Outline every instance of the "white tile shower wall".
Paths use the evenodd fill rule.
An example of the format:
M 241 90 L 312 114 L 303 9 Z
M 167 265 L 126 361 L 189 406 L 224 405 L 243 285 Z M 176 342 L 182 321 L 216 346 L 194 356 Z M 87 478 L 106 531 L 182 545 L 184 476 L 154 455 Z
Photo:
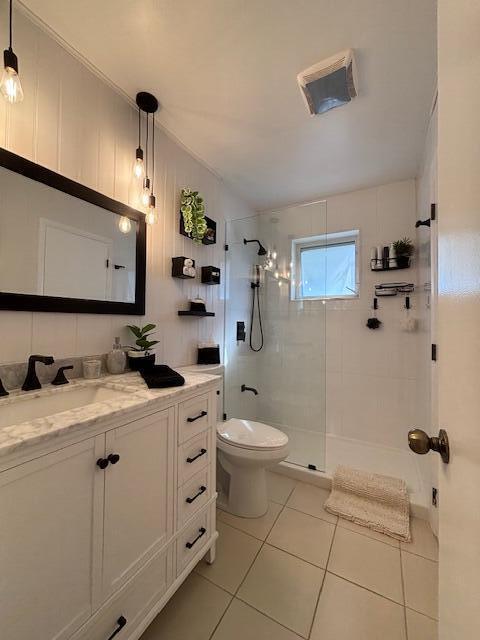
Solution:
M 338 231 L 358 229 L 360 233 L 360 280 L 359 297 L 355 299 L 326 301 L 326 319 L 318 301 L 302 304 L 297 314 L 292 314 L 292 305 L 286 287 L 275 302 L 268 303 L 269 331 L 282 330 L 283 357 L 279 366 L 279 353 L 265 351 L 259 361 L 262 388 L 268 387 L 265 398 L 277 393 L 276 413 L 282 404 L 282 417 L 298 428 L 302 419 L 305 429 L 321 432 L 325 429 L 325 411 L 327 433 L 403 449 L 407 448 L 407 433 L 411 425 L 425 424 L 426 416 L 425 400 L 419 376 L 424 380 L 421 366 L 428 340 L 424 331 L 406 332 L 402 330 L 402 320 L 406 313 L 403 296 L 379 300 L 378 318 L 383 322 L 380 330 L 372 331 L 365 326 L 367 318 L 371 316 L 375 284 L 403 280 L 418 284 L 417 263 L 409 270 L 389 272 L 370 272 L 370 247 L 388 244 L 406 235 L 415 241 L 416 199 L 416 180 L 409 180 L 326 198 L 325 202 L 260 215 L 261 240 L 270 246 L 282 238 L 289 243 L 291 238 Z M 411 296 L 412 315 L 422 315 L 421 299 L 417 292 Z M 288 380 L 298 382 L 306 395 L 293 398 Z M 280 271 L 288 268 L 289 248 L 280 246 L 285 264 L 279 264 Z M 284 385 L 278 385 L 277 375 L 280 370 L 284 380 Z M 260 401 L 263 417 L 268 417 L 268 409 Z
M 0 146 L 8 149 L 118 200 L 128 203 L 128 190 L 137 130 L 136 111 L 126 100 L 20 12 L 15 11 L 16 49 L 21 61 L 21 76 L 25 94 L 24 103 L 8 106 L 4 100 L 0 100 Z M 158 360 L 176 366 L 196 362 L 196 342 L 211 337 L 223 343 L 223 286 L 208 286 L 170 278 L 171 256 L 184 255 L 194 258 L 198 265 L 216 265 L 224 271 L 224 218 L 239 218 L 251 215 L 249 208 L 229 192 L 218 178 L 163 132 L 159 130 L 156 139 L 156 188 L 160 222 L 148 233 L 146 320 L 158 323 Z M 124 343 L 128 341 L 127 323 L 141 323 L 143 319 L 130 316 L 36 313 L 0 311 L 0 363 L 24 361 L 31 352 L 51 353 L 59 358 L 105 352 L 110 349 L 114 336 L 119 335 Z M 180 189 L 184 186 L 197 187 L 205 197 L 208 214 L 217 221 L 218 244 L 198 248 L 178 233 L 178 206 Z M 216 318 L 198 320 L 178 318 L 177 310 L 186 307 L 188 297 L 198 294 L 206 298 L 208 309 L 216 312 Z M 0 3 L 0 24 L 6 24 L 6 3 Z
M 425 402 L 419 380 L 423 381 L 421 370 L 427 339 L 422 329 L 412 332 L 402 331 L 402 320 L 406 314 L 404 297 L 379 298 L 378 318 L 383 322 L 380 330 L 370 330 L 365 326 L 367 318 L 371 316 L 375 284 L 400 281 L 419 283 L 417 261 L 411 269 L 391 272 L 371 272 L 369 263 L 371 246 L 383 246 L 406 236 L 415 240 L 416 200 L 415 180 L 409 180 L 327 198 L 327 232 L 355 229 L 360 230 L 360 289 L 358 299 L 327 301 L 327 432 L 337 435 L 403 449 L 407 448 L 407 431 L 413 425 L 424 423 Z M 423 312 L 422 299 L 417 291 L 410 296 L 412 307 L 411 314 L 418 318 Z

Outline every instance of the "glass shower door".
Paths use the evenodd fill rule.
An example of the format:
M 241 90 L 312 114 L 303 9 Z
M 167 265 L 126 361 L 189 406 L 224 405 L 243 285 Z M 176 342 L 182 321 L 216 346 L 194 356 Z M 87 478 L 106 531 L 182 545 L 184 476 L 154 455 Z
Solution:
M 325 465 L 326 399 L 326 307 L 323 299 L 303 296 L 298 293 L 308 288 L 297 286 L 302 276 L 297 254 L 299 245 L 305 241 L 312 242 L 325 236 L 326 226 L 326 203 L 322 202 L 306 206 L 295 207 L 229 223 L 227 230 L 227 281 L 225 363 L 225 411 L 228 417 L 250 418 L 273 426 L 288 434 L 291 453 L 286 461 L 305 467 L 323 470 Z M 246 341 L 237 341 L 237 322 L 245 322 Z M 252 324 L 252 305 L 256 289 L 250 285 L 260 273 L 258 290 Z M 319 260 L 316 282 L 325 277 L 323 255 Z M 267 251 L 267 255 L 259 255 L 259 244 L 253 243 L 243 244 L 244 239 L 257 239 Z M 241 390 L 242 384 L 257 389 L 258 395 Z M 260 318 L 263 330 L 263 346 L 260 350 L 261 343 Z M 252 348 L 250 344 L 250 332 L 252 336 Z

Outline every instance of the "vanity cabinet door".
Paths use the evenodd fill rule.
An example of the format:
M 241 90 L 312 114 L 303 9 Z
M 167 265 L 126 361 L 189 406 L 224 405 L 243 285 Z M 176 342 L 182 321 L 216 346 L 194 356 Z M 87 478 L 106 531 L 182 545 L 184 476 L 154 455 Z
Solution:
M 111 461 L 105 471 L 105 504 L 103 572 L 103 600 L 118 589 L 164 545 L 173 534 L 174 437 L 174 408 L 141 419 L 106 433 L 106 458 Z
M 101 536 L 103 513 L 103 474 L 96 464 L 97 459 L 104 453 L 104 435 L 62 449 L 0 473 L 0 635 L 3 640 L 60 640 L 67 638 L 89 618 L 93 609 L 95 573 L 99 571 L 101 560 Z

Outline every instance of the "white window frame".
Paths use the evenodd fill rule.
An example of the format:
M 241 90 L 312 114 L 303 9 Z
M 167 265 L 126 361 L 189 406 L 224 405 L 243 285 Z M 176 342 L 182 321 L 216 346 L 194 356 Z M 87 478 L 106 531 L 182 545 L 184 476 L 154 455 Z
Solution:
M 292 267 L 291 300 L 321 300 L 350 299 L 359 297 L 360 281 L 360 254 L 359 229 L 345 231 L 328 233 L 314 236 L 293 239 L 291 247 L 292 255 Z M 351 294 L 339 295 L 313 296 L 306 296 L 302 294 L 301 254 L 303 250 L 307 250 L 313 248 L 320 248 L 337 245 L 343 245 L 346 244 L 355 244 L 355 290 Z

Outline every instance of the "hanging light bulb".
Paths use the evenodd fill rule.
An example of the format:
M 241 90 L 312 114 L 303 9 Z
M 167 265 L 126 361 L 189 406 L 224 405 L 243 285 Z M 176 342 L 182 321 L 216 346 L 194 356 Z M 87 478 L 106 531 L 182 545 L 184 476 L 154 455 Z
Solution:
M 135 178 L 139 180 L 143 180 L 145 176 L 145 172 L 144 159 L 143 149 L 139 146 L 136 150 L 136 156 L 133 169 L 133 173 Z
M 151 183 L 149 178 L 145 177 L 143 184 L 143 186 L 141 196 L 141 204 L 144 208 L 148 208 L 149 207 L 151 191 Z
M 145 216 L 145 220 L 148 225 L 154 225 L 158 220 L 158 216 L 156 210 L 156 199 L 152 192 L 149 197 L 149 202 Z
M 120 231 L 125 234 L 129 233 L 131 230 L 132 224 L 131 226 L 131 221 L 128 217 L 124 216 L 121 216 L 119 220 L 118 225 Z
M 141 111 L 138 107 L 138 146 L 136 150 L 134 166 L 133 167 L 133 172 L 134 178 L 140 181 L 142 184 L 145 176 L 144 153 L 141 144 Z
M 24 96 L 23 91 L 18 73 L 18 59 L 12 48 L 12 23 L 13 13 L 12 0 L 10 0 L 9 15 L 9 48 L 4 51 L 4 69 L 0 83 L 0 91 L 5 98 L 10 103 L 17 103 L 22 101 Z

